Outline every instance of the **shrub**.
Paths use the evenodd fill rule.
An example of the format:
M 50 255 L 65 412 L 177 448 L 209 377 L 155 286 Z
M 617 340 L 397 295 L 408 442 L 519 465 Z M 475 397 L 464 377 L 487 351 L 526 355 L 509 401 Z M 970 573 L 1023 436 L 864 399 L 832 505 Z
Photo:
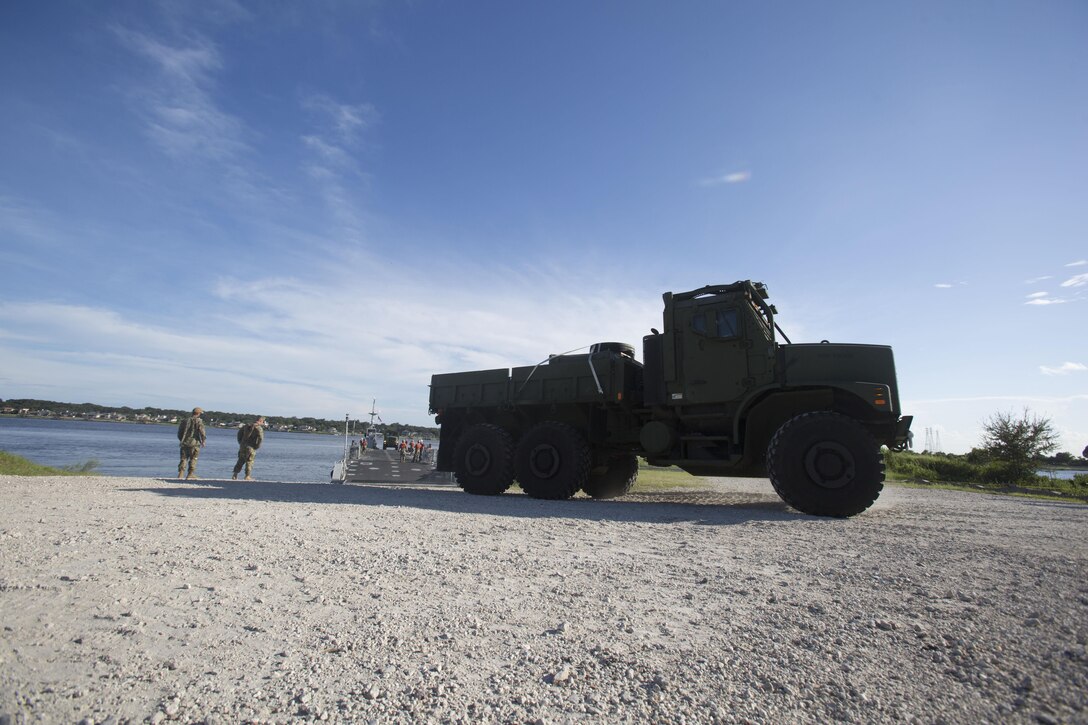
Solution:
M 1030 486 L 1040 484 L 1040 477 L 1032 472 L 1025 471 L 1021 462 L 999 461 L 993 461 L 982 467 L 981 481 L 990 484 L 1018 484 Z
M 970 463 L 980 465 L 984 464 L 992 460 L 992 456 L 985 450 L 978 448 L 973 448 L 965 455 L 965 459 Z
M 93 474 L 97 469 L 100 464 L 98 460 L 92 458 L 80 464 L 72 464 L 61 467 L 61 470 L 77 474 Z
M 885 454 L 885 461 L 887 471 L 908 479 L 937 479 L 936 470 L 927 465 L 928 459 L 924 462 L 920 456 L 906 456 L 892 451 Z
M 1011 482 L 1021 482 L 1033 480 L 1037 462 L 1041 457 L 1057 448 L 1058 436 L 1050 419 L 1037 416 L 1025 408 L 1019 419 L 1010 412 L 999 412 L 992 415 L 984 424 L 983 450 L 996 460 L 1004 463 Z
M 940 480 L 949 481 L 967 482 L 977 480 L 979 472 L 979 467 L 959 458 L 939 457 L 932 464 Z
M 886 451 L 885 458 L 887 469 L 896 475 L 911 479 L 935 480 L 949 482 L 970 482 L 980 480 L 981 467 L 970 463 L 963 458 L 954 456 L 917 454 L 906 452 Z

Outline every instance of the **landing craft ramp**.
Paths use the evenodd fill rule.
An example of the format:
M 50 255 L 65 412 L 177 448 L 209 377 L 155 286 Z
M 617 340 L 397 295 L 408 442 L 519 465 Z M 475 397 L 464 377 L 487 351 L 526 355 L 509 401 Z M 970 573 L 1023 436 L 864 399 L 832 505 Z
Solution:
M 385 484 L 416 483 L 435 485 L 454 485 L 451 474 L 434 470 L 434 456 L 423 462 L 412 462 L 409 458 L 402 462 L 398 451 L 391 449 L 368 448 L 360 458 L 349 460 L 345 483 Z

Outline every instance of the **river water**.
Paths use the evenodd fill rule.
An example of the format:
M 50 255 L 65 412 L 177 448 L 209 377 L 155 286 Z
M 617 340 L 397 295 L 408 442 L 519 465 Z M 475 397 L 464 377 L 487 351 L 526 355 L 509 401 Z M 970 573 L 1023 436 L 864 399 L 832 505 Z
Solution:
M 1067 480 L 1072 480 L 1075 475 L 1088 473 L 1088 469 L 1044 469 L 1037 471 L 1038 475 L 1045 477 Z
M 0 417 L 0 449 L 48 466 L 79 465 L 93 458 L 100 463 L 95 472 L 108 475 L 172 478 L 176 476 L 179 451 L 175 426 L 7 417 Z M 256 457 L 253 476 L 259 480 L 293 482 L 328 482 L 333 464 L 343 456 L 344 444 L 343 435 L 266 432 L 264 442 Z M 200 453 L 197 475 L 205 479 L 229 479 L 237 456 L 236 430 L 209 427 L 207 431 L 207 445 Z
M 152 477 L 175 477 L 178 459 L 178 445 L 175 426 L 43 419 L 0 416 L 0 449 L 19 455 L 36 463 L 57 467 L 81 464 L 93 458 L 100 463 L 95 472 L 108 475 Z M 343 435 L 265 432 L 265 441 L 256 458 L 254 474 L 259 480 L 293 482 L 328 482 L 333 464 L 343 456 L 344 442 Z M 236 430 L 209 427 L 207 445 L 201 452 L 197 473 L 202 478 L 229 478 L 237 456 Z M 1085 470 L 1058 469 L 1038 471 L 1041 475 L 1068 480 Z M 437 445 L 438 441 L 424 441 Z

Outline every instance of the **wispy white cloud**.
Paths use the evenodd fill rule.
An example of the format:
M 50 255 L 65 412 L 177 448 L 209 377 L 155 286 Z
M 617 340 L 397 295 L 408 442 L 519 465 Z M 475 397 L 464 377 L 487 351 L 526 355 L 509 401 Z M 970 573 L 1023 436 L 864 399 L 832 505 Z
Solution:
M 700 186 L 708 187 L 722 185 L 743 183 L 749 181 L 751 177 L 751 172 L 747 170 L 742 170 L 721 175 L 702 179 L 698 182 Z
M 310 150 L 322 161 L 330 166 L 345 168 L 349 167 L 355 162 L 344 148 L 327 142 L 319 136 L 313 135 L 307 135 L 302 137 L 303 144 Z
M 248 149 L 244 139 L 246 128 L 238 118 L 222 110 L 214 99 L 214 73 L 222 69 L 223 62 L 216 45 L 199 35 L 189 34 L 186 42 L 175 45 L 149 34 L 121 27 L 114 27 L 114 33 L 127 48 L 150 64 L 151 76 L 130 91 L 138 112 L 143 117 L 149 138 L 167 154 L 180 159 L 196 157 L 218 161 L 228 160 Z
M 353 145 L 359 141 L 361 133 L 378 121 L 379 116 L 373 105 L 365 103 L 350 104 L 340 102 L 325 94 L 314 94 L 303 99 L 302 106 L 314 115 L 323 135 L 333 135 L 340 144 Z
M 175 399 L 180 407 L 200 402 L 217 408 L 280 414 L 316 414 L 337 418 L 351 402 L 378 397 L 391 420 L 427 423 L 427 386 L 431 373 L 534 364 L 550 355 L 612 338 L 634 343 L 660 318 L 659 290 L 609 290 L 563 271 L 471 268 L 457 269 L 447 265 L 434 274 L 402 262 L 351 252 L 302 277 L 223 279 L 213 291 L 213 312 L 203 317 L 199 332 L 192 329 L 191 320 L 159 318 L 147 325 L 124 313 L 98 307 L 36 302 L 0 304 L 0 379 L 18 381 L 21 392 L 64 384 L 72 397 L 99 398 L 107 391 L 126 390 L 126 404 L 141 402 L 133 398 Z M 358 285 L 360 270 L 365 270 L 367 285 Z M 471 280 L 471 284 L 448 284 L 448 279 Z M 193 390 L 200 390 L 201 401 L 190 400 Z
M 1052 275 L 1045 275 L 1043 276 L 1036 277 L 1024 281 L 1024 284 L 1034 284 L 1043 281 L 1048 280 L 1053 278 Z
M 309 113 L 313 130 L 300 138 L 307 153 L 307 159 L 303 165 L 306 173 L 312 179 L 335 225 L 333 236 L 348 243 L 358 243 L 365 240 L 364 210 L 361 205 L 360 186 L 365 184 L 367 177 L 358 159 L 359 152 L 363 145 L 363 135 L 380 117 L 372 105 L 364 103 L 342 103 L 325 94 L 315 94 L 303 99 L 300 106 Z
M 1041 372 L 1045 375 L 1065 375 L 1070 373 L 1087 371 L 1088 367 L 1083 364 L 1074 362 L 1064 362 L 1061 366 L 1057 367 L 1039 366 Z
M 1064 288 L 1077 287 L 1082 287 L 1088 285 L 1088 273 L 1076 275 L 1062 282 L 1060 286 Z
M 934 285 L 936 288 L 943 289 L 948 289 L 953 287 L 953 285 L 948 283 L 937 283 Z
M 1058 287 L 1064 290 L 1070 290 L 1070 293 L 1059 297 L 1051 296 L 1050 292 L 1042 290 L 1027 295 L 1026 305 L 1043 306 L 1061 305 L 1071 302 L 1079 302 L 1085 298 L 1085 291 L 1088 291 L 1088 273 L 1081 273 L 1068 278 L 1061 282 Z M 1049 275 L 1028 280 L 1024 283 L 1032 284 L 1046 280 L 1055 279 Z M 1088 264 L 1087 260 L 1079 260 L 1065 265 L 1066 268 L 1078 267 Z

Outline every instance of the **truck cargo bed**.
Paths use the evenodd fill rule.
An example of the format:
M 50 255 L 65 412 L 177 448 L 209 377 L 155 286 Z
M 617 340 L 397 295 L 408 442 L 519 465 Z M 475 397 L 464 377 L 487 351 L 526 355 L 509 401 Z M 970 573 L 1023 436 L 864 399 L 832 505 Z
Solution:
M 452 408 L 518 404 L 620 402 L 631 399 L 642 381 L 642 364 L 628 357 L 607 353 L 556 356 L 535 366 L 432 375 L 430 405 L 433 412 Z

